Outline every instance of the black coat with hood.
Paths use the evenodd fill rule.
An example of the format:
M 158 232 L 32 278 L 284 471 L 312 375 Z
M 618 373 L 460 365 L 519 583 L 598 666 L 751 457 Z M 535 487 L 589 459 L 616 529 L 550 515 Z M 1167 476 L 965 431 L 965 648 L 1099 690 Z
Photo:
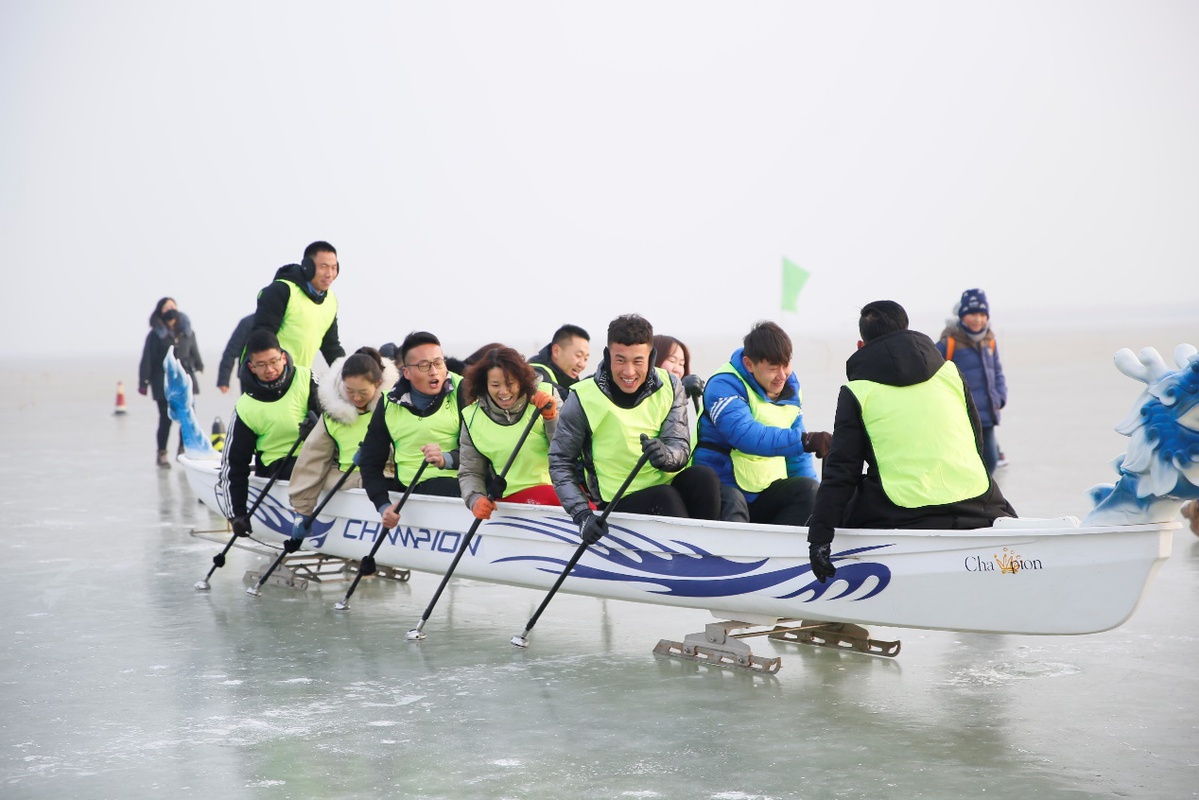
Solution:
M 252 330 L 266 329 L 278 335 L 291 294 L 289 288 L 280 281 L 286 281 L 297 285 L 316 304 L 321 304 L 326 300 L 328 295 L 320 295 L 314 292 L 308 280 L 304 278 L 300 264 L 288 264 L 278 269 L 272 282 L 260 291 L 256 308 Z M 327 364 L 347 354 L 339 342 L 338 321 L 335 317 L 324 335 L 319 349 Z
M 970 529 L 990 526 L 997 517 L 1017 515 L 989 476 L 988 489 L 979 496 L 952 503 L 904 509 L 890 501 L 883 488 L 873 447 L 864 425 L 858 400 L 850 389 L 843 386 L 838 397 L 831 450 L 825 459 L 814 512 L 809 522 L 809 543 L 824 544 L 832 541 L 834 528 L 882 528 Z M 931 339 L 922 333 L 906 330 L 881 336 L 864 345 L 846 361 L 847 380 L 866 380 L 893 386 L 912 386 L 929 380 L 946 363 Z M 975 445 L 981 461 L 981 425 L 971 394 L 963 381 L 964 400 L 975 435 Z

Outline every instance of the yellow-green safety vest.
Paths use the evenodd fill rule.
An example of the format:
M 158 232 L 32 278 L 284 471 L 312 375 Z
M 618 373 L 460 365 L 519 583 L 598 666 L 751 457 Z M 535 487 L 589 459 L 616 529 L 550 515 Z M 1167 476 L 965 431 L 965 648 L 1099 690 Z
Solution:
M 476 450 L 490 462 L 497 476 L 511 456 L 516 445 L 529 423 L 530 415 L 537 414 L 540 418 L 540 412 L 530 401 L 518 422 L 507 425 L 497 423 L 475 402 L 464 409 L 463 420 Z M 548 467 L 549 440 L 545 430 L 544 419 L 539 419 L 534 425 L 505 477 L 507 488 L 505 497 L 535 486 L 551 484 Z M 551 393 L 552 387 L 544 382 L 539 385 L 539 391 Z
M 427 444 L 438 444 L 445 453 L 458 449 L 461 419 L 457 400 L 461 377 L 453 373 L 448 373 L 447 380 L 452 381 L 452 389 L 439 401 L 441 405 L 435 412 L 423 417 L 385 397 L 384 406 L 385 421 L 394 447 L 397 479 L 405 486 L 409 486 L 424 459 L 420 448 Z M 457 477 L 457 469 L 440 469 L 430 465 L 422 475 L 422 482 L 435 477 Z
M 289 287 L 290 296 L 277 335 L 281 348 L 289 352 L 295 360 L 295 364 L 311 367 L 325 335 L 336 318 L 338 307 L 337 299 L 330 288 L 321 304 L 315 303 L 302 287 L 289 280 L 279 279 Z
M 255 448 L 263 465 L 268 466 L 287 455 L 299 434 L 298 427 L 307 415 L 312 372 L 305 366 L 294 365 L 295 373 L 287 392 L 276 401 L 266 402 L 258 400 L 247 394 L 242 394 L 235 404 L 236 415 L 257 435 Z M 302 445 L 295 450 L 296 455 L 302 450 Z
M 737 486 L 746 492 L 760 493 L 776 481 L 787 477 L 786 457 L 782 456 L 764 456 L 751 454 L 730 448 L 730 457 Z M 757 390 L 750 385 L 731 363 L 727 363 L 715 374 L 728 373 L 737 377 L 745 387 L 749 408 L 755 420 L 764 426 L 789 429 L 802 410 L 799 405 L 780 405 L 762 399 Z
M 621 486 L 641 456 L 640 434 L 658 437 L 674 402 L 674 394 L 669 374 L 661 368 L 654 368 L 660 379 L 660 387 L 636 407 L 627 410 L 614 404 L 600 389 L 593 377 L 579 382 L 572 387 L 588 419 L 592 441 L 592 459 L 602 503 L 610 500 Z M 675 473 L 666 473 L 645 462 L 625 492 L 631 493 L 647 488 L 668 483 L 673 479 Z
M 349 471 L 353 464 L 353 458 L 365 437 L 372 413 L 359 414 L 353 423 L 347 424 L 334 419 L 327 414 L 324 418 L 326 429 L 338 447 L 338 467 L 343 472 Z
M 974 431 L 968 414 L 963 384 L 957 368 L 947 361 L 928 381 L 908 386 L 893 386 L 865 380 L 850 381 L 845 385 L 856 397 L 861 408 L 863 424 L 874 451 L 883 489 L 890 501 L 901 508 L 914 508 L 958 502 L 979 496 L 989 489 L 989 477 L 977 448 Z

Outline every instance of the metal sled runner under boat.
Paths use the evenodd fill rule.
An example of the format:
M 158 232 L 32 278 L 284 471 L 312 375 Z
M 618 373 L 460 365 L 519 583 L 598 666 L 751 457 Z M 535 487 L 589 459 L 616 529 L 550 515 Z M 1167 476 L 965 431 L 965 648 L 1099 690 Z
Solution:
M 613 513 L 608 520 L 610 533 L 586 551 L 561 588 L 563 592 L 709 610 L 720 622 L 678 644 L 664 640 L 657 651 L 714 664 L 771 670 L 731 630 L 789 620 L 820 620 L 776 633 L 776 638 L 882 655 L 898 653 L 898 642 L 875 642 L 858 625 L 1013 634 L 1090 634 L 1118 627 L 1134 613 L 1150 581 L 1169 553 L 1181 501 L 1199 492 L 1183 478 L 1163 496 L 1136 491 L 1132 459 L 1125 459 L 1117 485 L 1093 491 L 1100 505 L 1081 525 L 1077 519 L 999 519 L 992 528 L 963 531 L 839 529 L 834 544 L 835 578 L 822 585 L 811 575 L 804 528 L 731 523 Z M 454 575 L 538 589 L 550 587 L 580 544 L 577 528 L 560 508 L 500 503 L 497 512 L 479 527 Z M 475 519 L 460 499 L 411 495 L 398 527 L 388 532 L 375 557 L 380 566 L 444 574 Z M 347 490 L 332 496 L 303 547 L 350 560 L 361 560 L 384 532 L 377 512 L 361 490 Z M 259 506 L 253 521 L 256 536 L 281 542 L 290 537 L 293 517 L 284 484 L 275 484 Z M 179 460 L 200 500 L 218 512 L 218 461 L 190 452 Z M 1190 348 L 1190 367 L 1172 375 L 1199 383 L 1199 361 Z M 251 477 L 250 497 L 256 499 L 267 481 Z M 1184 425 L 1193 406 L 1173 410 Z

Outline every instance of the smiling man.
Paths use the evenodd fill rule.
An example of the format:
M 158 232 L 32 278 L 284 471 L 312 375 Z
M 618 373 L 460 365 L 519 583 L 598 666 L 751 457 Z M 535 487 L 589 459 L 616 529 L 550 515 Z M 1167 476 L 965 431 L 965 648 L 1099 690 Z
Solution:
M 590 357 L 590 337 L 586 330 L 574 324 L 565 324 L 556 331 L 551 342 L 544 347 L 535 355 L 529 358 L 528 362 L 543 379 L 551 384 L 558 390 L 560 395 L 565 396 L 586 370 Z
M 339 275 L 340 266 L 335 248 L 327 242 L 317 241 L 306 247 L 301 264 L 290 264 L 279 268 L 272 283 L 259 292 L 252 330 L 265 330 L 276 334 L 283 349 L 289 352 L 297 365 L 311 368 L 317 353 L 321 353 L 327 364 L 346 354 L 339 341 L 337 322 L 338 302 L 330 287 Z
M 624 315 L 610 322 L 603 360 L 593 376 L 577 382 L 559 414 L 559 425 L 549 449 L 550 475 L 557 495 L 578 526 L 583 539 L 592 543 L 605 533 L 589 505 L 590 500 L 601 510 L 610 502 L 644 451 L 649 461 L 637 472 L 624 496 L 614 505 L 616 511 L 717 520 L 720 510 L 720 481 L 708 467 L 685 467 L 690 456 L 690 438 L 685 394 L 678 379 L 654 364 L 652 324 L 638 315 Z M 586 490 L 576 480 L 576 466 L 581 463 Z
M 695 463 L 712 467 L 725 485 L 739 488 L 748 503 L 750 521 L 756 523 L 804 526 L 813 509 L 818 486 L 813 454 L 823 459 L 832 438 L 827 432 L 807 432 L 803 421 L 801 388 L 791 368 L 792 343 L 787 333 L 774 322 L 765 321 L 757 323 L 743 339 L 743 347 L 734 351 L 729 360 L 707 383 L 704 393 L 705 410 L 699 421 Z
M 457 469 L 461 416 L 459 390 L 460 376 L 448 371 L 439 339 L 428 331 L 409 333 L 398 350 L 401 377 L 376 408 L 359 451 L 362 487 L 380 513 L 383 526 L 390 529 L 400 521 L 388 494 L 388 490 L 403 491 L 415 480 L 422 463 L 427 464 L 412 492 L 419 494 L 460 497 Z M 384 468 L 393 447 L 396 479 L 385 478 Z

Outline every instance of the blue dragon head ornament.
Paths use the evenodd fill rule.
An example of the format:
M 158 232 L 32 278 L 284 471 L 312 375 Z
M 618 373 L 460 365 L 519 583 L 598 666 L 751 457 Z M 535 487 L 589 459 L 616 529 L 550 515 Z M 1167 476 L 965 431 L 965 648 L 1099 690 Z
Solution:
M 1126 452 L 1113 463 L 1119 475 L 1117 483 L 1096 485 L 1089 492 L 1096 505 L 1083 522 L 1087 526 L 1120 525 L 1167 522 L 1176 517 L 1183 501 L 1199 498 L 1199 354 L 1194 346 L 1184 344 L 1175 347 L 1174 355 L 1178 370 L 1171 370 L 1154 348 L 1145 348 L 1136 356 L 1127 348 L 1115 353 L 1114 361 L 1119 371 L 1147 385 L 1130 413 L 1115 429 L 1131 439 Z
M 176 357 L 173 345 L 168 351 L 163 361 L 165 390 L 169 417 L 179 423 L 185 452 L 190 458 L 219 458 L 220 454 L 213 448 L 210 438 L 204 435 L 195 417 L 192 379 Z

